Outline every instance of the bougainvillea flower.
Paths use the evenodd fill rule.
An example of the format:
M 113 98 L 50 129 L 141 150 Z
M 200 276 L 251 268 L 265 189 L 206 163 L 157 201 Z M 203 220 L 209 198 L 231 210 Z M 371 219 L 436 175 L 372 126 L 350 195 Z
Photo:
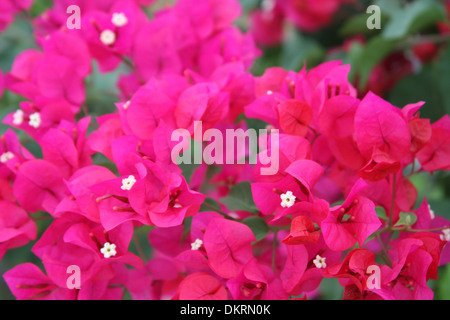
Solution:
M 185 250 L 190 249 L 189 239 L 183 236 L 183 225 L 173 227 L 165 228 L 155 228 L 154 230 L 150 231 L 148 236 L 150 244 L 161 254 L 167 257 L 175 257 Z
M 393 249 L 389 253 L 393 261 L 392 269 L 386 266 L 384 268 L 383 285 L 381 289 L 377 291 L 386 298 L 393 299 L 403 299 L 408 300 L 413 299 L 424 300 L 433 299 L 434 293 L 427 285 L 427 273 L 433 259 L 431 255 L 425 250 L 421 249 L 423 242 L 418 239 L 405 239 L 398 242 Z
M 379 96 L 404 76 L 423 67 L 435 57 L 441 59 L 432 45 L 413 46 L 409 55 L 398 49 L 374 65 L 370 74 L 343 63 L 356 57 L 372 44 L 359 35 L 320 55 L 326 62 L 310 60 L 334 41 L 322 41 L 322 34 L 300 35 L 305 51 L 294 57 L 283 42 L 288 27 L 296 27 L 309 34 L 328 25 L 332 30 L 343 18 L 336 12 L 352 13 L 341 5 L 355 0 L 274 0 L 254 1 L 243 9 L 239 0 L 178 0 L 166 8 L 148 7 L 155 0 L 58 0 L 52 6 L 40 5 L 27 13 L 33 0 L 0 0 L 0 31 L 20 12 L 19 21 L 7 33 L 31 22 L 34 47 L 24 49 L 0 75 L 2 101 L 16 106 L 2 120 L 11 127 L 0 138 L 0 258 L 9 259 L 14 249 L 36 240 L 31 250 L 38 260 L 14 265 L 3 276 L 16 299 L 144 299 L 167 300 L 233 299 L 240 300 L 327 298 L 320 286 L 324 278 L 334 278 L 344 288 L 342 299 L 433 299 L 433 294 L 426 281 L 437 279 L 440 267 L 450 262 L 450 221 L 441 216 L 435 194 L 430 203 L 414 185 L 423 178 L 415 175 L 450 169 L 449 154 L 450 119 L 447 115 L 435 122 L 420 117 L 425 100 L 398 108 Z M 278 66 L 263 67 L 274 59 L 255 60 L 264 52 L 255 45 L 283 44 L 283 50 L 273 49 L 292 67 L 290 71 Z M 223 151 L 218 140 L 229 133 L 250 135 L 247 143 Z M 238 18 L 252 6 L 255 10 L 246 21 Z M 366 88 L 360 87 L 363 76 L 368 79 Z M 195 164 L 186 163 L 193 151 Z M 255 141 L 249 129 L 259 132 Z M 438 23 L 439 32 L 447 24 Z M 390 40 L 388 49 L 397 46 Z
M 280 9 L 276 5 L 275 8 L 269 11 L 264 9 L 260 10 L 256 10 L 251 13 L 250 17 L 251 25 L 250 29 L 252 33 L 256 43 L 263 46 L 272 46 L 277 45 L 281 43 L 283 38 L 283 15 Z
M 420 162 L 424 169 L 428 171 L 443 170 L 448 170 L 450 167 L 449 161 L 448 163 L 449 156 L 448 156 L 450 148 L 449 149 L 450 144 L 449 140 L 450 132 L 450 117 L 447 115 L 431 125 L 432 132 L 431 137 L 428 141 L 423 147 L 417 154 L 417 158 Z
M 91 191 L 90 187 L 98 183 L 115 178 L 114 174 L 106 168 L 99 166 L 86 166 L 76 171 L 69 180 L 65 181 L 67 188 L 71 195 L 61 202 L 56 209 L 55 215 L 59 216 L 67 212 L 72 212 L 80 214 L 95 222 L 100 223 L 100 213 L 97 199 L 98 195 Z
M 370 251 L 366 249 L 354 249 L 348 254 L 343 262 L 337 263 L 330 266 L 324 271 L 324 277 L 336 277 L 340 279 L 346 279 L 347 281 L 346 286 L 351 285 L 355 285 L 359 290 L 362 294 L 367 288 L 367 281 L 369 277 L 369 274 L 367 274 L 368 267 L 371 266 L 376 265 L 375 260 L 375 254 Z
M 0 177 L 4 179 L 10 178 L 16 171 L 17 173 L 17 168 L 23 163 L 34 158 L 34 157 L 27 149 L 22 146 L 16 133 L 12 129 L 8 129 L 0 138 Z
M 370 158 L 375 149 L 387 154 L 393 161 L 398 161 L 409 155 L 411 144 L 411 137 L 408 124 L 402 116 L 400 109 L 396 108 L 389 103 L 374 94 L 369 92 L 360 103 L 355 115 L 355 138 L 359 149 L 364 157 Z
M 0 5 L 0 32 L 7 28 L 9 24 L 13 21 L 15 15 L 21 11 L 30 9 L 33 3 L 33 0 L 4 0 Z
M 371 200 L 358 194 L 360 190 L 368 186 L 363 180 L 358 180 L 353 187 L 343 204 L 330 208 L 330 212 L 328 216 L 321 224 L 322 233 L 326 243 L 331 250 L 342 251 L 351 248 L 357 241 L 361 247 L 367 238 L 381 226 L 381 223 L 375 212 L 375 205 Z
M 354 1 L 355 0 L 326 0 L 316 1 L 308 0 L 304 1 L 286 0 L 282 0 L 280 3 L 284 10 L 286 17 L 300 29 L 309 32 L 315 31 L 328 24 L 337 10 L 342 3 Z
M 282 242 L 288 245 L 295 245 L 304 244 L 308 242 L 317 242 L 319 238 L 320 234 L 316 229 L 313 222 L 307 217 L 303 216 L 298 216 L 293 219 L 291 226 L 291 229 L 289 235 Z
M 308 265 L 308 252 L 306 248 L 300 243 L 290 243 L 293 244 L 288 246 L 287 251 L 286 263 L 280 275 L 281 280 L 284 288 L 288 293 L 292 292 L 299 283 L 303 277 Z
M 275 183 L 255 183 L 251 186 L 253 198 L 256 205 L 264 215 L 269 215 L 286 209 L 282 205 L 282 201 L 281 195 L 290 191 L 293 196 L 295 196 L 295 201 L 291 202 L 288 207 L 295 204 L 296 201 L 306 200 L 306 196 L 303 192 L 302 188 L 298 182 L 292 176 L 287 176 L 283 179 Z
M 128 125 L 132 132 L 141 139 L 152 139 L 154 130 L 158 127 L 159 120 L 164 118 L 164 116 L 174 111 L 175 103 L 165 92 L 161 87 L 161 84 L 154 80 L 152 80 L 142 87 L 135 93 L 130 101 L 129 106 L 126 110 L 125 115 Z
M 211 269 L 220 276 L 228 279 L 233 278 L 239 274 L 244 266 L 253 257 L 251 243 L 256 239 L 251 229 L 244 224 L 224 219 L 213 219 L 209 224 L 204 236 L 203 241 Z
M 292 135 L 305 136 L 308 130 L 308 126 L 312 119 L 312 111 L 310 106 L 304 102 L 293 100 L 286 100 L 288 101 L 283 101 L 278 104 L 277 108 L 280 125 L 284 132 Z
M 227 300 L 228 294 L 225 288 L 216 278 L 206 273 L 193 273 L 186 277 L 179 285 L 178 290 L 173 299 L 176 300 Z
M 32 221 L 24 210 L 13 203 L 8 201 L 0 201 L 0 261 L 6 250 L 19 247 L 27 243 L 31 240 L 35 240 L 37 233 L 37 229 L 34 221 Z
M 205 198 L 205 196 L 197 192 L 190 190 L 184 177 L 174 174 L 172 174 L 157 196 L 154 203 L 150 205 L 148 214 L 152 222 L 157 226 L 168 227 L 175 226 L 181 224 L 184 218 L 191 216 L 198 212 L 199 209 Z M 131 206 L 134 206 L 133 201 Z
M 37 99 L 37 103 L 31 103 L 26 101 L 20 102 L 20 108 L 6 116 L 3 120 L 3 122 L 26 132 L 38 141 L 50 128 L 56 128 L 62 120 L 73 122 L 74 114 L 70 104 L 63 100 L 56 101 L 45 99 Z
M 67 267 L 71 265 L 76 265 L 80 267 L 81 276 L 81 288 L 85 282 L 94 279 L 111 279 L 114 275 L 112 268 L 113 263 L 123 263 L 138 267 L 142 266 L 142 262 L 140 258 L 128 251 L 128 246 L 132 236 L 133 230 L 131 223 L 124 223 L 115 229 L 106 232 L 102 226 L 88 221 L 83 216 L 66 214 L 64 218 L 56 219 L 49 227 L 33 247 L 32 251 L 43 260 L 44 265 L 48 275 L 58 286 L 65 287 L 67 278 Z
M 14 194 L 21 207 L 30 212 L 45 211 L 52 214 L 58 204 L 62 199 L 66 190 L 61 173 L 57 167 L 50 163 L 44 160 L 37 159 L 25 162 L 19 167 L 16 179 L 14 185 Z
M 83 35 L 93 57 L 99 64 L 100 71 L 105 72 L 113 70 L 122 62 L 125 55 L 129 56 L 132 52 L 132 47 L 137 33 L 140 28 L 147 20 L 145 15 L 139 7 L 132 1 L 115 1 L 108 11 L 103 11 L 94 10 L 82 15 Z
M 12 292 L 17 299 L 22 300 L 30 299 L 37 300 L 41 299 L 56 300 L 60 299 L 71 300 L 75 298 L 77 291 L 68 289 L 66 286 L 62 287 L 59 287 L 46 276 L 36 265 L 29 263 L 24 263 L 13 268 L 4 274 L 4 279 Z
M 125 284 L 131 295 L 134 300 L 166 300 L 170 299 L 174 296 L 179 284 L 184 279 L 179 274 L 179 270 L 175 262 L 169 259 L 161 257 L 155 257 L 148 261 L 143 268 L 131 269 L 126 269 L 128 275 Z
M 99 300 L 120 300 L 123 296 L 123 290 L 120 286 L 124 284 L 102 280 L 90 281 L 84 283 L 83 287 L 70 289 L 67 285 L 59 286 L 41 271 L 36 265 L 29 263 L 25 263 L 17 266 L 5 273 L 5 280 L 15 297 L 20 300 Z
M 314 187 L 318 180 L 324 172 L 323 168 L 315 162 L 311 160 L 297 160 L 290 165 L 285 171 L 296 179 L 301 185 L 303 189 L 305 194 L 311 194 Z
M 227 281 L 227 285 L 231 294 L 235 300 L 280 300 L 287 299 L 287 295 L 282 288 L 281 281 L 275 277 L 274 278 L 273 272 L 269 267 L 258 264 L 256 259 L 251 259 L 243 268 L 239 275 Z

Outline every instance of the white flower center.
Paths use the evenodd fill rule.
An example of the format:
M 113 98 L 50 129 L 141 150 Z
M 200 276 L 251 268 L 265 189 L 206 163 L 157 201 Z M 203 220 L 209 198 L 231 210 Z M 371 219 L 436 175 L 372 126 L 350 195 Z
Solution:
M 132 187 L 136 182 L 136 180 L 134 176 L 133 175 L 129 175 L 129 177 L 127 178 L 122 179 L 122 184 L 121 189 L 124 190 L 130 190 Z
M 265 93 L 268 95 L 272 95 L 273 93 L 273 91 L 269 90 Z
M 13 117 L 13 124 L 16 125 L 21 125 L 23 123 L 24 117 L 24 112 L 22 110 L 18 110 L 14 112 Z
M 14 158 L 14 154 L 12 152 L 8 151 L 4 153 L 0 156 L 0 161 L 1 163 L 5 163 L 9 160 L 13 158 Z
M 450 241 L 450 228 L 449 228 L 442 230 L 442 234 L 440 236 L 441 240 L 446 241 Z
M 281 206 L 285 208 L 287 207 L 288 208 L 294 205 L 296 197 L 295 197 L 291 191 L 287 191 L 285 194 L 281 194 L 280 199 L 281 197 Z
M 124 26 L 128 23 L 128 19 L 124 13 L 113 13 L 111 21 L 116 27 L 120 27 Z
M 31 114 L 29 118 L 29 125 L 37 129 L 38 128 L 39 128 L 41 124 L 41 120 L 40 113 L 36 112 L 36 113 Z
M 434 219 L 435 218 L 435 214 L 433 210 L 432 210 L 430 205 L 428 203 L 428 207 L 431 219 Z
M 203 243 L 204 242 L 200 239 L 196 239 L 192 244 L 191 242 L 191 250 L 199 250 Z
M 130 100 L 129 100 L 125 102 L 123 106 L 123 109 L 126 110 L 127 110 L 130 105 Z
M 114 32 L 108 29 L 105 30 L 100 33 L 100 40 L 103 44 L 108 46 L 114 44 L 116 40 L 116 36 Z
M 103 247 L 103 248 L 100 249 L 100 251 L 104 256 L 105 258 L 109 258 L 116 255 L 117 254 L 116 249 L 116 245 L 108 242 L 106 242 Z
M 326 266 L 327 266 L 325 262 L 326 258 L 324 257 L 319 256 L 321 255 L 317 255 L 315 259 L 313 261 L 314 265 L 315 263 L 316 268 L 326 268 Z

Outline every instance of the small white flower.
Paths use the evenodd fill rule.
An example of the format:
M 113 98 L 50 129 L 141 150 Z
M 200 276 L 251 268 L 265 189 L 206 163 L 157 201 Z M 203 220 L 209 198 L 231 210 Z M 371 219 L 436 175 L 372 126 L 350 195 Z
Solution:
M 122 179 L 122 184 L 121 189 L 124 190 L 130 190 L 135 183 L 136 183 L 136 179 L 135 178 L 133 175 L 129 175 L 128 178 L 126 178 Z
M 441 240 L 446 241 L 450 241 L 450 228 L 449 228 L 442 230 L 442 234 L 440 236 Z
M 203 245 L 203 241 L 201 239 L 197 239 L 192 243 L 191 244 L 191 250 L 199 250 L 202 245 Z
M 433 210 L 431 208 L 429 204 L 428 203 L 428 207 L 431 219 L 434 219 L 435 218 L 435 214 Z
M 1 163 L 5 163 L 9 160 L 13 158 L 14 158 L 14 154 L 12 152 L 8 151 L 4 153 L 0 156 L 0 161 Z
M 124 26 L 128 23 L 128 19 L 124 13 L 113 13 L 111 21 L 116 27 L 120 27 Z
M 230 212 L 229 214 L 228 212 L 228 216 L 234 219 L 240 219 L 240 216 L 238 214 L 234 212 Z
M 281 194 L 280 199 L 281 197 L 281 206 L 285 208 L 286 207 L 288 208 L 294 205 L 296 197 L 295 197 L 291 191 L 287 191 L 285 194 Z
M 116 249 L 116 245 L 108 242 L 106 242 L 103 247 L 100 251 L 104 256 L 105 258 L 109 258 L 116 255 L 117 254 Z
M 37 129 L 38 128 L 39 128 L 41 124 L 41 120 L 40 113 L 36 112 L 29 116 L 29 125 Z
M 321 255 L 317 255 L 315 259 L 314 258 L 313 262 L 317 268 L 326 268 L 326 266 L 327 266 L 325 262 L 326 258 L 324 257 L 319 256 Z
M 173 208 L 181 208 L 182 207 L 179 203 L 175 203 L 173 206 Z
M 268 95 L 272 95 L 273 93 L 273 91 L 269 90 L 265 93 Z
M 24 117 L 24 113 L 23 111 L 19 109 L 20 110 L 15 111 L 13 115 L 13 124 L 16 125 L 21 125 L 23 123 Z
M 114 32 L 108 29 L 105 30 L 100 33 L 100 40 L 103 44 L 108 46 L 114 44 L 116 40 L 116 36 Z
M 125 102 L 123 106 L 123 109 L 126 110 L 127 110 L 130 105 L 130 100 L 129 100 Z

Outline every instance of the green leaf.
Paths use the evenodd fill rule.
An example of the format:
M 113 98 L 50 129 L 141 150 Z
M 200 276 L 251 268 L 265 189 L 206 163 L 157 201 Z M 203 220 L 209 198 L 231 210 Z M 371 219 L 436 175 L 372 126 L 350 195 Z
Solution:
M 400 216 L 398 221 L 397 222 L 394 226 L 411 226 L 417 221 L 417 217 L 415 214 L 411 213 L 400 212 Z
M 257 9 L 259 5 L 259 0 L 240 0 L 241 4 L 242 7 L 245 12 L 248 12 Z
M 440 95 L 443 107 L 446 113 L 450 113 L 450 95 L 448 91 L 448 85 L 450 82 L 450 45 L 445 50 L 437 63 L 436 68 L 436 76 L 437 78 L 436 85 Z M 441 116 L 444 114 L 442 113 L 439 115 Z
M 426 101 L 426 103 L 420 110 L 421 118 L 428 118 L 433 122 L 440 118 L 445 113 L 443 103 L 441 102 L 443 94 L 447 94 L 442 87 L 445 86 L 437 83 L 436 79 L 438 71 L 435 67 L 428 65 L 423 67 L 421 71 L 406 77 L 399 81 L 391 91 L 388 96 L 388 100 L 393 104 L 397 106 L 402 107 L 410 103 L 414 103 L 420 101 Z M 442 77 L 446 77 L 443 73 Z
M 295 31 L 289 32 L 282 49 L 280 60 L 280 66 L 288 70 L 298 71 L 305 63 L 309 67 L 313 66 L 321 61 L 325 54 L 326 53 L 322 46 L 312 38 L 306 37 L 299 32 Z
M 448 209 L 449 207 L 450 209 L 450 200 L 448 199 L 444 199 L 440 200 L 429 200 L 429 203 L 431 208 L 437 216 L 440 216 L 446 219 L 450 219 L 450 213 Z
M 335 202 L 329 206 L 331 207 L 329 208 L 335 207 L 341 205 L 345 202 L 344 200 L 340 200 L 340 201 Z
M 381 10 L 382 14 L 386 14 L 390 16 L 391 17 L 396 13 L 401 10 L 401 1 L 403 0 L 375 0 L 373 4 L 379 6 Z
M 365 13 L 364 14 L 360 14 L 353 16 L 345 22 L 339 30 L 339 35 L 344 38 L 350 36 L 359 34 L 372 35 L 377 33 L 381 30 L 373 29 L 369 29 L 367 26 L 367 21 L 370 15 Z M 382 25 L 389 19 L 387 15 L 381 10 L 381 19 Z
M 371 39 L 367 44 L 361 53 L 360 58 L 358 63 L 359 67 L 360 85 L 361 89 L 365 87 L 367 83 L 370 74 L 373 68 L 387 56 L 387 55 L 393 51 L 397 42 L 396 40 L 392 40 L 386 39 L 380 36 L 376 36 Z
M 52 2 L 51 0 L 42 0 L 38 1 L 34 1 L 30 10 L 30 13 L 32 17 L 36 17 L 40 15 L 46 10 L 51 8 L 53 3 Z
M 196 169 L 200 166 L 196 164 L 188 164 L 180 163 L 182 164 L 178 165 L 181 169 L 182 170 L 182 174 L 185 178 L 187 182 L 189 182 L 195 170 Z
M 364 50 L 364 46 L 358 42 L 354 42 L 351 46 L 347 56 L 348 62 L 345 63 L 352 65 L 350 66 L 352 66 L 349 73 L 348 78 L 350 82 L 353 82 L 359 69 L 359 64 L 360 58 Z
M 422 30 L 427 27 L 435 24 L 435 23 L 446 19 L 445 10 L 441 3 L 431 0 L 419 0 L 414 2 L 413 2 L 401 10 L 395 11 L 391 19 L 385 28 L 383 28 L 382 35 L 385 39 L 400 39 L 408 35 Z
M 221 202 L 227 206 L 230 210 L 235 211 L 241 210 L 255 213 L 259 211 L 254 202 L 252 197 L 251 186 L 249 182 L 243 182 L 233 186 L 228 196 L 223 198 L 221 198 Z
M 388 218 L 386 214 L 385 208 L 383 207 L 375 207 L 375 210 L 378 218 L 385 220 L 388 220 Z
M 443 269 L 443 275 L 439 277 L 440 279 L 438 286 L 437 293 L 440 301 L 441 300 L 450 300 L 450 264 L 446 264 L 444 271 Z
M 204 212 L 205 211 L 211 211 L 212 209 L 208 207 L 209 206 L 212 207 L 216 210 L 212 210 L 214 211 L 221 211 L 221 209 L 219 203 L 215 200 L 211 198 L 207 197 L 204 201 L 200 208 L 200 211 Z M 204 204 L 208 205 L 208 206 L 204 206 L 206 205 Z
M 320 299 L 327 300 L 342 300 L 343 295 L 344 291 L 344 287 L 340 285 L 339 280 L 336 278 L 323 278 L 321 282 L 320 289 Z
M 251 229 L 255 236 L 257 242 L 265 238 L 269 232 L 269 228 L 267 224 L 262 218 L 255 216 L 251 217 L 250 217 L 243 220 L 242 223 L 246 225 Z

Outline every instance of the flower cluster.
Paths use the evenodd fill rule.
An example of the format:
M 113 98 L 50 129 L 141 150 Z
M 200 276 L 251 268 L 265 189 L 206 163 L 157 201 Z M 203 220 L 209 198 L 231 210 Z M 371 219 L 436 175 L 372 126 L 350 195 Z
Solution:
M 323 278 L 338 278 L 344 288 L 344 299 L 433 299 L 433 292 L 427 286 L 427 280 L 436 279 L 438 266 L 449 263 L 450 222 L 434 213 L 426 200 L 416 209 L 418 194 L 409 178 L 422 171 L 450 170 L 450 119 L 448 115 L 433 123 L 419 116 L 424 101 L 398 108 L 371 92 L 362 97 L 348 80 L 349 66 L 337 61 L 329 61 L 309 70 L 288 71 L 278 67 L 268 68 L 262 76 L 252 76 L 249 69 L 260 54 L 252 36 L 232 24 L 242 14 L 238 0 L 182 0 L 148 18 L 143 9 L 153 1 L 108 0 L 91 2 L 63 0 L 34 20 L 38 48 L 21 52 L 3 78 L 4 88 L 25 98 L 18 109 L 6 116 L 3 122 L 30 135 L 41 147 L 42 158 L 32 154 L 21 143 L 11 128 L 0 138 L 0 258 L 8 250 L 36 240 L 31 250 L 42 262 L 44 270 L 31 263 L 17 265 L 2 276 L 17 299 L 122 299 L 125 291 L 134 299 L 284 299 L 314 296 Z M 247 128 L 247 119 L 257 119 L 280 132 L 278 145 L 270 145 L 259 154 L 279 152 L 280 168 L 276 175 L 260 175 L 264 163 L 246 164 L 200 165 L 189 175 L 171 160 L 172 132 L 182 128 L 194 135 L 194 122 L 202 121 L 202 130 Z M 94 118 L 88 114 L 96 106 L 86 105 L 87 80 L 93 72 L 93 63 L 104 73 L 129 70 L 118 77 L 116 111 Z M 66 7 L 77 2 L 82 12 L 80 29 L 66 28 Z M 69 267 L 78 266 L 81 275 L 79 288 L 68 287 Z M 138 232 L 145 232 L 152 250 L 150 260 L 139 245 Z M 372 266 L 380 269 L 379 286 L 368 286 Z M 44 217 L 52 221 L 40 235 L 36 223 Z M 100 154 L 109 165 L 95 161 Z

